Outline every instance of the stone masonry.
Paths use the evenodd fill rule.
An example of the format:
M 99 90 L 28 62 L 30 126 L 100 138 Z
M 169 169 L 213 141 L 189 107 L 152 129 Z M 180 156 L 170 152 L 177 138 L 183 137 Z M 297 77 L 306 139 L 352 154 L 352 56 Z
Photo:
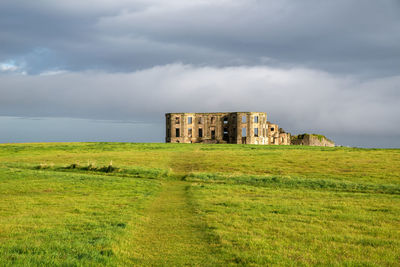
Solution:
M 244 144 L 257 144 L 266 145 L 270 144 L 283 145 L 291 145 L 291 135 L 279 128 L 277 124 L 273 124 L 268 121 L 266 112 L 221 112 L 219 113 L 169 113 L 165 114 L 166 120 L 166 142 L 175 143 L 221 143 Z
M 315 134 L 301 134 L 303 135 L 292 136 L 291 144 L 294 145 L 318 146 L 333 147 L 334 147 L 335 143 L 324 136 Z

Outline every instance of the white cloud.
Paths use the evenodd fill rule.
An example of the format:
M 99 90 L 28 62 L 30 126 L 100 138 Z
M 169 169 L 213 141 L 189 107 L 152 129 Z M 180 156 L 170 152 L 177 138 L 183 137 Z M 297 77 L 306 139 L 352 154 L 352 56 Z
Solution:
M 106 119 L 136 119 L 162 121 L 164 112 L 196 112 L 254 110 L 267 112 L 271 121 L 279 123 L 284 129 L 293 132 L 318 132 L 328 134 L 378 135 L 385 133 L 400 135 L 400 113 L 398 87 L 400 76 L 396 76 L 365 81 L 360 81 L 356 77 L 335 75 L 311 69 L 299 68 L 286 69 L 261 66 L 249 67 L 245 66 L 220 68 L 210 67 L 198 67 L 191 65 L 171 64 L 129 73 L 77 72 L 62 72 L 51 75 L 0 76 L 0 115 L 88 117 Z
M 0 63 L 0 71 L 5 72 L 13 72 L 18 70 L 19 69 L 18 65 L 17 67 L 13 61 L 8 61 L 10 62 L 6 62 Z
M 39 74 L 41 76 L 59 75 L 68 72 L 65 70 L 48 70 L 50 71 L 46 71 Z

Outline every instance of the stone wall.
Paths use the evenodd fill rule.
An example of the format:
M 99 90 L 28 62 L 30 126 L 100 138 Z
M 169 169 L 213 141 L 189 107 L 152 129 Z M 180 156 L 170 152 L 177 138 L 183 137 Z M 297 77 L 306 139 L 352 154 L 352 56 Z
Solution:
M 288 138 L 287 134 L 280 132 L 277 124 L 270 124 L 267 120 L 267 114 L 263 112 L 228 112 L 224 113 L 166 113 L 166 142 L 179 143 L 223 143 L 246 144 L 260 144 L 264 145 L 269 144 L 291 144 L 286 142 Z
M 334 147 L 335 143 L 324 136 L 315 134 L 303 134 L 301 135 L 293 136 L 291 140 L 291 144 L 294 145 L 302 145 L 313 146 L 317 146 Z
M 212 143 L 216 144 L 221 143 L 244 144 L 277 145 L 296 145 L 319 146 L 334 147 L 335 143 L 324 136 L 315 134 L 305 134 L 294 136 L 286 132 L 276 124 L 267 121 L 267 114 L 263 112 L 220 112 L 216 113 L 169 113 L 165 114 L 166 120 L 166 142 L 177 143 Z

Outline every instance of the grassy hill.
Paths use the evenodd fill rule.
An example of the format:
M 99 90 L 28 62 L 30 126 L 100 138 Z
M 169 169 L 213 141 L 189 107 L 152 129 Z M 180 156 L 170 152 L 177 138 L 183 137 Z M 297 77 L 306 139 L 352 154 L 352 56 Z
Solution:
M 69 265 L 149 266 L 170 265 L 216 266 L 237 265 L 345 265 L 392 266 L 400 263 L 400 149 L 386 149 L 327 148 L 294 146 L 167 144 L 92 143 L 43 143 L 37 144 L 0 144 L 0 265 Z

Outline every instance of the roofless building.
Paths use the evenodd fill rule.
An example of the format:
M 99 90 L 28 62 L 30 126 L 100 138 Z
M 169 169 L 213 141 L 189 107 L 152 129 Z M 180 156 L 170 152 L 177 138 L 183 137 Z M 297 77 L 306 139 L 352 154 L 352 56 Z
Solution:
M 270 123 L 267 119 L 267 114 L 264 112 L 220 112 L 216 113 L 169 113 L 165 114 L 166 120 L 166 142 L 171 143 L 221 143 L 244 144 L 257 144 L 266 145 L 270 144 L 285 145 L 290 145 L 290 133 L 286 133 L 275 124 Z

